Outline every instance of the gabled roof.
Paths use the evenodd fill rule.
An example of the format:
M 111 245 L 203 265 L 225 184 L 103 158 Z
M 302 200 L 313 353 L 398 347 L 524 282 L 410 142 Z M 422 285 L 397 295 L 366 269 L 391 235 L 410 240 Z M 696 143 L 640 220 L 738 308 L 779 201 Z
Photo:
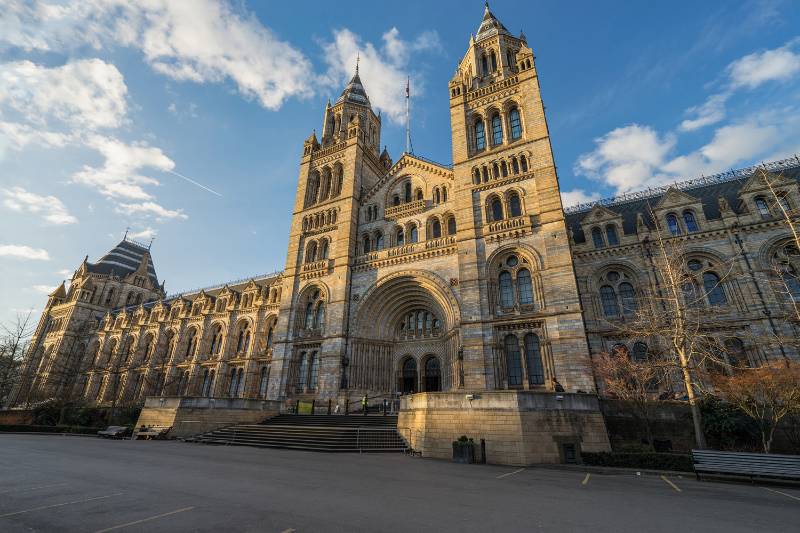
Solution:
M 566 226 L 573 231 L 574 242 L 578 244 L 586 242 L 586 238 L 581 228 L 581 223 L 589 211 L 600 205 L 622 216 L 624 234 L 636 233 L 637 216 L 640 212 L 651 230 L 654 226 L 649 213 L 648 203 L 654 210 L 668 192 L 683 192 L 701 202 L 704 216 L 707 220 L 720 219 L 721 215 L 719 203 L 719 198 L 724 198 L 734 213 L 739 214 L 745 212 L 739 201 L 739 194 L 759 167 L 750 167 L 719 175 L 690 180 L 659 189 L 626 195 L 619 199 L 603 200 L 566 208 L 565 213 Z M 793 159 L 770 163 L 771 171 L 793 180 L 800 180 L 800 160 Z
M 118 276 L 123 277 L 137 271 L 143 260 L 147 261 L 147 273 L 154 286 L 158 286 L 158 281 L 150 253 L 149 249 L 142 245 L 126 239 L 124 239 L 95 263 L 87 263 L 89 272 L 101 274 L 109 274 L 113 271 Z
M 490 11 L 488 1 L 485 4 L 484 14 L 476 36 L 476 41 L 478 41 L 498 34 L 511 35 L 509 31 L 505 27 Z

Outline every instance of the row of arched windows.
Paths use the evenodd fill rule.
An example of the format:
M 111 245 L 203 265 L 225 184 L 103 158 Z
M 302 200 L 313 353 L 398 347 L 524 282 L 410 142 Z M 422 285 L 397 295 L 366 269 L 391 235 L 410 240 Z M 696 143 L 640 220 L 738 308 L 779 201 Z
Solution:
M 299 358 L 297 376 L 295 384 L 295 391 L 299 393 L 315 391 L 317 386 L 319 367 L 319 357 L 317 351 L 301 351 Z
M 398 325 L 398 334 L 401 339 L 411 339 L 427 337 L 438 335 L 441 331 L 441 321 L 437 318 L 435 314 L 425 309 L 416 309 L 405 314 Z
M 314 288 L 306 292 L 304 312 L 300 327 L 307 332 L 323 332 L 325 325 L 325 300 L 322 292 L 318 289 Z
M 419 242 L 419 228 L 415 222 L 409 222 L 403 226 L 395 227 L 390 237 L 390 241 L 387 243 L 383 233 L 380 229 L 370 233 L 361 234 L 361 253 L 368 253 L 392 246 L 401 246 Z M 433 216 L 428 219 L 425 229 L 425 237 L 427 240 L 456 235 L 457 227 L 454 215 L 450 214 L 440 216 Z
M 784 212 L 788 213 L 792 213 L 792 208 L 786 193 L 783 191 L 776 192 L 777 200 L 777 205 L 773 201 L 774 207 L 775 215 L 782 217 L 784 216 Z M 753 199 L 756 208 L 756 212 L 764 219 L 768 219 L 773 217 L 773 209 L 771 209 L 770 202 L 763 196 L 758 196 Z
M 308 231 L 328 226 L 337 223 L 337 218 L 338 208 L 333 208 L 303 217 L 302 226 L 303 231 Z
M 306 246 L 306 250 L 304 260 L 305 263 L 311 263 L 328 259 L 329 253 L 329 242 L 328 238 L 322 238 L 318 240 L 310 240 Z
M 306 193 L 305 207 L 307 207 L 326 200 L 330 198 L 334 198 L 340 195 L 343 183 L 343 169 L 341 165 L 337 163 L 332 170 L 329 166 L 323 167 L 322 171 L 312 171 L 308 177 Z
M 614 224 L 607 224 L 604 232 L 600 227 L 594 226 L 591 231 L 592 241 L 595 248 L 602 248 L 606 246 L 615 246 L 619 245 L 619 239 L 617 231 L 617 226 Z
M 439 358 L 434 355 L 429 355 L 423 358 L 422 366 L 424 374 L 421 383 L 419 383 L 417 369 L 417 362 L 413 357 L 409 356 L 401 361 L 400 367 L 398 388 L 404 394 L 408 394 L 420 391 L 427 392 L 436 392 L 442 390 L 441 364 Z
M 505 219 L 506 217 L 511 218 L 522 216 L 523 212 L 523 208 L 520 195 L 516 190 L 511 190 L 502 195 L 498 194 L 492 194 L 487 197 L 486 206 L 487 211 L 486 215 L 488 222 L 495 222 Z
M 407 180 L 401 186 L 399 192 L 395 192 L 392 196 L 392 206 L 398 206 L 402 203 L 408 203 L 414 201 L 420 201 L 424 199 L 424 195 L 422 189 L 418 187 L 412 191 L 412 184 L 410 180 Z
M 680 217 L 675 213 L 667 213 L 666 218 L 667 228 L 671 235 L 676 236 L 686 233 L 694 233 L 700 230 L 699 229 L 695 215 L 693 211 L 688 209 L 683 211 L 682 215 Z
M 522 137 L 523 130 L 523 126 L 519 109 L 515 104 L 511 103 L 510 105 L 506 104 L 503 111 L 496 109 L 492 109 L 487 112 L 488 120 L 488 125 L 484 123 L 484 118 L 480 115 L 475 118 L 472 124 L 473 141 L 472 146 L 474 151 L 481 151 L 487 148 L 487 145 L 493 147 L 502 145 L 506 138 L 510 143 Z
M 476 185 L 483 183 L 487 183 L 490 179 L 497 179 L 528 172 L 528 158 L 524 155 L 514 156 L 496 161 L 488 165 L 483 165 L 479 167 L 473 167 L 472 172 L 473 183 Z
M 507 309 L 517 307 L 532 306 L 535 302 L 531 273 L 528 263 L 520 261 L 520 257 L 515 254 L 511 254 L 502 261 L 498 268 L 499 271 L 497 280 L 498 294 L 498 301 L 501 308 Z

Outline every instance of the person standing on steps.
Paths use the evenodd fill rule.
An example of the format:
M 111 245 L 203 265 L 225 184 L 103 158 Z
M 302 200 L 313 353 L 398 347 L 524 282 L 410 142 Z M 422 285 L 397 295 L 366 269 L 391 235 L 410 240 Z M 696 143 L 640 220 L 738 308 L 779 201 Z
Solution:
M 366 416 L 368 411 L 368 396 L 365 394 L 362 399 L 362 407 L 363 415 Z

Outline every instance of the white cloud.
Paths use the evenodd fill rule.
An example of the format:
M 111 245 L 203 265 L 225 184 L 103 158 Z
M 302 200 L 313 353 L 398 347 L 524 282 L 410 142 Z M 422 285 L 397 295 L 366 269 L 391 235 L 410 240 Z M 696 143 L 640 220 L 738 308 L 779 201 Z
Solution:
M 165 208 L 157 203 L 148 201 L 149 202 L 134 203 L 126 204 L 121 202 L 117 208 L 117 212 L 121 214 L 142 214 L 155 216 L 158 220 L 173 219 L 187 219 L 188 217 L 181 209 L 171 210 Z
M 28 122 L 44 126 L 54 118 L 74 128 L 114 128 L 121 125 L 127 112 L 127 88 L 122 75 L 116 67 L 99 59 L 85 59 L 67 63 L 63 66 L 51 68 L 28 61 L 19 61 L 0 64 L 0 104 L 24 116 Z
M 337 91 L 352 77 L 356 62 L 356 57 L 360 54 L 359 73 L 373 108 L 387 114 L 394 122 L 402 122 L 405 115 L 405 91 L 407 76 L 411 77 L 411 96 L 423 94 L 425 89 L 421 80 L 409 71 L 411 54 L 423 51 L 438 51 L 441 47 L 438 36 L 435 32 L 425 32 L 412 41 L 404 41 L 395 27 L 382 35 L 383 44 L 380 49 L 371 43 L 362 41 L 360 37 L 348 29 L 335 30 L 333 41 L 323 44 L 328 70 L 323 82 Z
M 137 239 L 146 240 L 153 238 L 157 235 L 157 230 L 153 228 L 148 226 L 148 227 L 138 231 L 129 232 L 128 236 L 133 239 Z
M 154 178 L 142 174 L 142 170 L 148 168 L 160 171 L 171 171 L 176 164 L 158 148 L 150 146 L 145 143 L 127 144 L 115 138 L 93 135 L 87 141 L 87 145 L 101 153 L 106 160 L 101 167 L 93 167 L 86 165 L 72 176 L 72 181 L 92 187 L 105 196 L 133 200 L 150 200 L 154 197 L 144 189 L 144 185 L 158 185 L 158 181 Z
M 725 109 L 725 104 L 730 95 L 728 92 L 711 95 L 703 105 L 691 107 L 687 110 L 687 114 L 694 115 L 694 118 L 687 119 L 681 122 L 679 129 L 683 131 L 693 131 L 709 125 L 717 123 L 724 119 L 726 114 Z
M 10 189 L 3 189 L 3 193 L 5 197 L 3 204 L 8 208 L 18 212 L 26 212 L 41 215 L 44 220 L 52 224 L 61 225 L 77 223 L 77 218 L 70 214 L 66 207 L 60 199 L 54 196 L 42 196 L 28 191 L 21 187 L 13 187 Z
M 601 198 L 600 192 L 590 192 L 580 189 L 574 189 L 569 191 L 561 191 L 562 204 L 566 207 L 597 200 Z
M 29 144 L 37 144 L 50 147 L 63 147 L 72 142 L 72 136 L 68 134 L 37 128 L 24 124 L 0 121 L 0 159 L 3 158 L 7 149 L 20 150 Z
M 63 278 L 71 278 L 73 274 L 73 271 L 68 269 L 64 269 L 60 270 L 55 272 L 55 273 Z
M 663 163 L 667 155 L 675 145 L 674 135 L 660 136 L 652 127 L 632 124 L 614 130 L 595 140 L 595 149 L 591 152 L 580 156 L 575 166 L 575 172 L 599 181 L 603 181 L 615 188 L 617 192 L 624 192 L 654 184 L 662 178 L 654 173 Z
M 702 174 L 714 174 L 731 168 L 739 164 L 751 161 L 756 157 L 765 153 L 765 150 L 775 146 L 781 137 L 779 128 L 773 124 L 760 124 L 754 118 L 741 123 L 724 126 L 716 130 L 711 141 L 699 149 L 686 155 L 677 157 L 665 164 L 663 170 L 674 175 L 688 177 L 698 176 Z
M 752 89 L 766 82 L 786 80 L 800 73 L 800 54 L 795 53 L 792 49 L 794 41 L 780 48 L 749 54 L 730 64 L 728 68 L 731 83 L 734 88 L 745 87 Z
M 30 288 L 34 291 L 41 294 L 48 295 L 52 293 L 58 286 L 53 286 L 40 284 L 38 285 L 34 285 Z
M 202 83 L 232 81 L 243 96 L 255 99 L 267 109 L 276 109 L 288 98 L 294 96 L 304 97 L 312 94 L 313 72 L 311 64 L 301 52 L 288 43 L 279 39 L 254 16 L 243 9 L 235 10 L 229 2 L 217 0 L 195 0 L 188 2 L 165 0 L 87 0 L 67 4 L 39 1 L 30 6 L 7 6 L 10 13 L 6 20 L 2 39 L 11 45 L 29 49 L 49 50 L 58 47 L 78 47 L 86 43 L 95 48 L 116 44 L 140 49 L 152 69 L 174 79 Z
M 37 260 L 42 260 L 46 261 L 50 259 L 49 253 L 45 250 L 40 248 L 35 248 L 25 245 L 15 245 L 9 244 L 7 245 L 0 245 L 0 257 L 6 257 L 22 259 Z

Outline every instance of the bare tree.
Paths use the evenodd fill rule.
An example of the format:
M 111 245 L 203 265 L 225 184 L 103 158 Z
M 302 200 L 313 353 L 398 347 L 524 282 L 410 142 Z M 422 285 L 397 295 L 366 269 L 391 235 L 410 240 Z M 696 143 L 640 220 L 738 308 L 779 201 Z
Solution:
M 714 381 L 716 394 L 740 410 L 757 423 L 761 434 L 764 453 L 770 453 L 776 427 L 785 418 L 792 414 L 800 413 L 800 366 L 786 362 L 778 364 L 764 366 L 754 369 L 743 369 L 731 375 L 719 374 Z
M 23 360 L 28 350 L 33 331 L 32 312 L 24 314 L 17 314 L 12 322 L 0 325 L 0 406 L 5 406 L 10 402 L 12 393 L 19 385 L 22 372 Z
M 626 349 L 618 348 L 608 353 L 602 354 L 594 360 L 595 372 L 602 382 L 603 391 L 606 396 L 626 401 L 633 409 L 634 413 L 642 424 L 649 448 L 654 451 L 652 426 L 659 388 L 664 378 L 665 369 L 658 359 L 651 357 L 632 358 Z
M 658 218 L 650 208 L 650 216 L 656 227 L 644 241 L 644 251 L 652 271 L 653 283 L 642 291 L 638 299 L 623 300 L 623 319 L 608 321 L 617 337 L 632 340 L 646 340 L 652 349 L 660 353 L 659 362 L 667 377 L 675 377 L 681 385 L 691 409 L 696 445 L 700 448 L 706 447 L 700 408 L 698 403 L 705 384 L 702 380 L 703 371 L 707 365 L 729 366 L 735 358 L 728 341 L 731 334 L 724 321 L 718 317 L 716 306 L 727 303 L 723 286 L 733 278 L 735 257 L 716 265 L 713 275 L 707 275 L 699 261 L 691 261 L 684 235 L 665 236 Z

